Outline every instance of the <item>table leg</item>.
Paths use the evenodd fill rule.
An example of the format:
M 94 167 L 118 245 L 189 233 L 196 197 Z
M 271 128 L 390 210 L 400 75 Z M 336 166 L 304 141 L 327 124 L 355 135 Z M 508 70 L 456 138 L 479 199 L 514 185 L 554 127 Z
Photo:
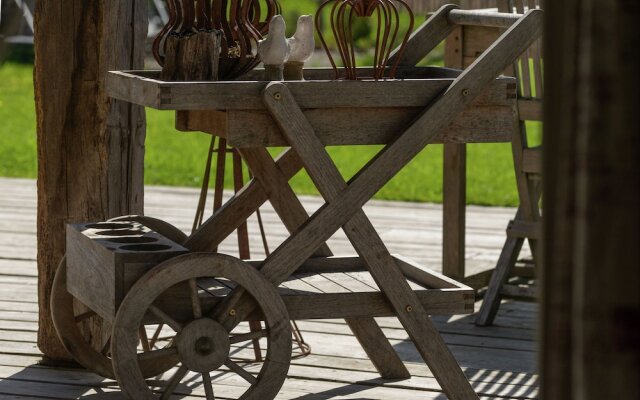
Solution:
M 465 236 L 466 214 L 466 144 L 444 144 L 443 198 L 443 274 L 457 280 L 465 279 Z

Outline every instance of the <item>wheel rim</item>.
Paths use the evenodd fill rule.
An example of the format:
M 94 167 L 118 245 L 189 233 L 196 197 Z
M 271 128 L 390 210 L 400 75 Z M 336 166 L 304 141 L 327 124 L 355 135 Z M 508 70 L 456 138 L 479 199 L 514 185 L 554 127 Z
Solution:
M 240 399 L 271 399 L 276 396 L 284 382 L 290 364 L 291 346 L 291 330 L 286 308 L 273 285 L 253 267 L 233 257 L 216 254 L 205 253 L 184 255 L 162 263 L 144 276 L 133 286 L 120 306 L 115 322 L 112 348 L 115 374 L 123 391 L 129 398 L 142 399 L 151 399 L 156 397 L 144 380 L 139 367 L 134 361 L 137 357 L 135 328 L 151 313 L 171 327 L 176 333 L 174 352 L 181 358 L 182 363 L 161 390 L 161 398 L 167 397 L 177 389 L 178 385 L 190 370 L 200 374 L 207 399 L 215 399 L 214 390 L 210 373 L 223 363 L 229 371 L 216 370 L 221 374 L 235 374 L 239 381 L 250 386 L 236 397 Z M 225 331 L 226 338 L 222 339 L 218 322 L 207 317 L 214 314 L 209 310 L 203 314 L 202 301 L 199 296 L 199 285 L 195 280 L 212 277 L 226 279 L 242 287 L 255 301 L 262 312 L 267 328 L 257 334 L 267 339 L 267 353 L 261 369 L 257 374 L 249 372 L 228 357 L 228 346 L 255 339 L 257 333 L 237 334 Z M 192 301 L 191 310 L 182 310 L 180 318 L 174 318 L 154 304 L 165 291 L 185 283 L 189 284 Z M 184 314 L 193 313 L 185 320 Z M 204 355 L 194 356 L 199 350 Z
M 66 278 L 66 255 L 61 261 L 55 275 L 52 289 L 51 300 L 52 319 L 57 333 L 64 347 L 79 364 L 105 378 L 115 379 L 111 357 L 109 357 L 109 346 L 111 340 L 107 340 L 107 347 L 99 350 L 86 340 L 78 324 L 87 318 L 100 318 L 97 314 L 90 312 L 78 315 L 74 311 L 74 297 L 67 291 Z M 141 372 L 146 377 L 152 377 L 160 374 L 172 368 L 179 361 L 176 356 L 169 354 L 158 354 L 163 356 L 153 359 L 139 359 Z

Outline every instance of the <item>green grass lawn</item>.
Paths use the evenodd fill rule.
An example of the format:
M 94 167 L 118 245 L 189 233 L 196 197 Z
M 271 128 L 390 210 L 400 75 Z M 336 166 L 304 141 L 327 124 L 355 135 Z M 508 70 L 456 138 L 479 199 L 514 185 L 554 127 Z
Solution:
M 35 118 L 32 76 L 32 66 L 11 63 L 0 66 L 0 155 L 0 176 L 33 178 L 37 176 Z M 145 183 L 155 185 L 200 186 L 210 140 L 209 136 L 196 133 L 178 133 L 173 127 L 173 113 L 148 110 L 148 128 L 145 167 Z M 517 197 L 510 148 L 508 144 L 469 145 L 468 192 L 468 203 L 486 205 L 517 205 Z M 424 151 L 376 196 L 380 199 L 386 199 L 427 202 L 442 202 L 442 146 L 432 145 Z M 330 148 L 330 153 L 345 176 L 349 178 L 378 151 L 379 147 Z M 299 193 L 316 194 L 314 187 L 306 176 L 301 174 L 293 179 L 293 185 Z M 531 130 L 536 141 L 540 138 L 539 125 L 531 125 Z
M 35 110 L 32 77 L 32 67 L 27 65 L 9 64 L 0 65 L 0 122 L 0 171 L 0 176 L 9 177 L 24 177 L 35 178 L 37 173 L 36 132 Z

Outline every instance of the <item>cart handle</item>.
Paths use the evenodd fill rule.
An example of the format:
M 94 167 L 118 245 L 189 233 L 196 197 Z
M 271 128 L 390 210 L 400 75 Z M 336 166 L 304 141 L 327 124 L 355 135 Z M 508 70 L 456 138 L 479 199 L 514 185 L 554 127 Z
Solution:
M 520 14 L 467 10 L 460 10 L 457 5 L 449 4 L 443 6 L 439 9 L 411 35 L 404 52 L 400 52 L 400 48 L 394 50 L 389 61 L 390 66 L 400 57 L 399 66 L 412 67 L 416 65 L 436 47 L 451 34 L 456 26 L 475 26 L 509 28 L 524 16 Z
M 501 28 L 509 28 L 523 16 L 523 14 L 506 13 L 489 11 L 468 10 L 452 9 L 447 16 L 449 23 L 455 25 L 490 27 Z

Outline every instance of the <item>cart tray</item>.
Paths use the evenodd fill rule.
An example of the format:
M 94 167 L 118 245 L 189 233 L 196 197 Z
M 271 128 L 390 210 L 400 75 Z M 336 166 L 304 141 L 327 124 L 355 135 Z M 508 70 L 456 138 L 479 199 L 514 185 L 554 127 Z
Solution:
M 286 85 L 292 93 L 319 137 L 327 145 L 368 145 L 389 143 L 451 85 L 461 71 L 444 68 L 426 67 L 413 67 L 400 70 L 397 80 L 333 81 L 333 69 L 306 70 L 308 81 L 287 81 Z M 262 96 L 264 89 L 269 82 L 256 80 L 261 71 L 254 71 L 239 81 L 201 82 L 167 82 L 159 79 L 160 71 L 115 71 L 109 73 L 107 79 L 107 91 L 113 98 L 156 109 L 177 111 L 177 129 L 184 131 L 200 131 L 226 137 L 230 146 L 239 147 L 287 146 L 287 142 L 282 136 L 278 127 L 266 110 Z M 446 129 L 436 135 L 432 143 L 460 143 L 507 142 L 511 140 L 516 106 L 516 82 L 514 78 L 501 77 L 487 87 L 471 105 Z

